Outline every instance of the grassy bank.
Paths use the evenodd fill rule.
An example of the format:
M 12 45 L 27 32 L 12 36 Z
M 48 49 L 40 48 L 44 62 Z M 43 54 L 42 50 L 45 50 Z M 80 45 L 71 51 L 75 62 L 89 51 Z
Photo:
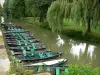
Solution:
M 45 29 L 51 30 L 51 28 L 50 28 L 48 23 L 47 20 L 43 20 L 45 21 L 42 23 L 39 22 L 38 18 L 35 18 L 35 19 L 31 17 L 28 17 L 23 20 L 28 23 L 33 25 L 38 26 Z
M 86 41 L 91 43 L 100 44 L 100 36 L 99 31 L 93 31 L 92 29 L 92 31 L 88 33 L 87 32 L 84 36 L 82 31 L 81 28 L 77 29 L 78 28 L 74 28 L 71 26 L 64 26 L 62 31 L 62 35 L 63 34 L 67 36 L 77 40 Z

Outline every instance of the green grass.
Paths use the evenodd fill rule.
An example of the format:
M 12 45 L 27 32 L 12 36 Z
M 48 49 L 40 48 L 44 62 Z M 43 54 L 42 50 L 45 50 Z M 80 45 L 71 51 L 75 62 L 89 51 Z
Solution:
M 75 24 L 71 21 L 73 20 L 64 19 L 63 22 L 64 25 L 73 25 Z
M 40 24 L 39 19 L 38 18 L 30 17 L 26 17 L 24 20 L 24 21 L 34 25 L 39 26 Z
M 3 38 L 4 37 L 0 36 L 0 43 L 1 43 L 5 42 L 3 40 Z
M 81 25 L 76 25 L 70 20 L 66 20 L 68 19 L 64 20 L 64 25 L 62 30 L 62 34 L 63 34 L 70 37 L 74 39 L 80 40 L 87 41 L 91 43 L 93 43 L 100 44 L 100 28 L 98 25 L 95 29 L 95 26 L 92 25 L 91 28 L 91 32 L 89 32 L 84 35 L 83 34 L 83 26 Z
M 74 26 L 64 26 L 62 31 L 62 35 L 63 34 L 70 37 L 74 39 L 80 40 L 87 41 L 91 43 L 93 43 L 100 44 L 100 33 L 99 35 L 100 30 L 96 30 L 92 29 L 91 32 L 84 34 L 86 35 L 81 35 L 83 34 L 82 29 L 82 27 L 78 26 L 80 27 Z

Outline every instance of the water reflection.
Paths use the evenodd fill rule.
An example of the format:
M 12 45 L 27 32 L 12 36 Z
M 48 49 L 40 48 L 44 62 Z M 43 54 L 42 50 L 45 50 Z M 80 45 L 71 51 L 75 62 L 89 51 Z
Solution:
M 56 40 L 57 40 L 57 43 L 56 43 L 58 46 L 59 47 L 65 44 L 64 40 L 62 39 L 60 35 L 59 34 Z
M 1 17 L 1 23 L 4 23 L 4 17 Z
M 75 57 L 73 58 L 77 58 L 79 60 L 81 56 L 87 56 L 88 54 L 88 56 L 92 61 L 93 54 L 96 47 L 97 46 L 87 44 L 85 43 L 76 43 L 75 41 L 71 40 L 70 41 L 70 45 L 71 43 L 72 47 L 70 51 L 70 53 Z
M 79 60 L 81 56 L 85 54 L 86 56 L 87 54 L 92 61 L 93 54 L 96 47 L 97 46 L 86 44 L 87 43 L 82 43 L 76 44 L 75 41 L 71 40 L 70 41 L 70 45 L 71 43 L 72 47 L 70 51 L 70 52 L 74 57 L 75 59 L 77 56 L 78 61 Z
M 91 45 L 89 45 L 87 54 L 88 54 L 92 61 L 93 54 L 96 47 L 97 46 Z
M 71 48 L 70 52 L 73 56 L 78 58 L 79 59 L 81 53 L 82 55 L 85 51 L 86 45 L 86 43 L 80 43 L 79 45 L 75 44 L 77 45 L 72 44 L 72 48 Z
M 69 44 L 73 44 L 75 41 L 71 39 L 69 40 Z

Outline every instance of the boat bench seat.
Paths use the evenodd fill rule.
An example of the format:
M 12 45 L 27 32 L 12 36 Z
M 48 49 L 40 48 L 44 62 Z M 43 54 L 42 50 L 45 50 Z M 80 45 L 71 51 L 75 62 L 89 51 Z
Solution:
M 46 57 L 42 51 L 40 54 L 39 52 L 39 57 L 41 58 L 45 58 Z
M 51 52 L 47 52 L 46 55 L 48 57 L 52 56 L 53 54 Z

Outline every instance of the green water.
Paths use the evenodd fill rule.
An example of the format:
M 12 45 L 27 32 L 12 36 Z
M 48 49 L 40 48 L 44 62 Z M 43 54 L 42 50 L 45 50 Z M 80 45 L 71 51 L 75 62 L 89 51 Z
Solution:
M 68 60 L 67 64 L 81 64 L 79 63 L 87 64 L 91 63 L 91 64 L 93 68 L 96 67 L 100 67 L 100 57 L 99 59 L 100 55 L 100 45 L 96 45 L 80 41 L 74 40 L 63 35 L 52 33 L 52 32 L 48 30 L 42 29 L 40 27 L 34 26 L 33 25 L 20 22 L 15 23 L 19 25 L 20 25 L 26 29 L 31 31 L 31 33 L 38 39 L 42 41 L 40 42 L 42 42 L 51 50 L 57 52 L 62 52 L 64 53 L 62 57 L 63 58 L 68 58 Z

